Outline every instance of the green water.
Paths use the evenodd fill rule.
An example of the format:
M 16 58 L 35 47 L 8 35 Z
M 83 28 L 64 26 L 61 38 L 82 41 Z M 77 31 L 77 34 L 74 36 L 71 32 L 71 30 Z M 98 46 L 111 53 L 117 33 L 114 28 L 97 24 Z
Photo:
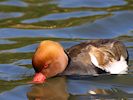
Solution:
M 133 100 L 133 1 L 131 0 L 0 0 L 0 100 L 35 100 L 35 98 L 39 100 Z M 103 75 L 96 77 L 91 76 L 85 77 L 72 78 L 68 77 L 55 77 L 47 80 L 46 84 L 40 85 L 36 85 L 28 84 L 27 82 L 31 81 L 34 71 L 31 64 L 31 59 L 34 51 L 40 41 L 49 39 L 60 42 L 65 48 L 71 47 L 71 46 L 86 40 L 98 39 L 101 38 L 107 38 L 116 39 L 122 41 L 126 46 L 128 50 L 129 54 L 129 74 L 125 75 L 108 75 L 110 76 Z

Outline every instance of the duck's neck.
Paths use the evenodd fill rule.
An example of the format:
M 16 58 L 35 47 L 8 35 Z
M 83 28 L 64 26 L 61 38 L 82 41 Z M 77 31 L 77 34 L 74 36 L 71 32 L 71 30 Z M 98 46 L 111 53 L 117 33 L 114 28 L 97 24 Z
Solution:
M 64 51 L 64 54 L 67 62 L 66 67 L 68 66 L 70 62 L 70 58 L 66 51 Z

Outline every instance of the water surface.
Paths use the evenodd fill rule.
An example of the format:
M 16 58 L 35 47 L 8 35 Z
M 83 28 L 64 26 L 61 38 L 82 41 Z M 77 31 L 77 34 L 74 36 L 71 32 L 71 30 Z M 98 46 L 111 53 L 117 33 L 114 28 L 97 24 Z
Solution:
M 0 100 L 32 100 L 36 99 L 47 100 L 129 100 L 133 100 L 133 4 L 133 0 L 44 0 L 0 0 Z M 116 39 L 122 41 L 126 46 L 128 50 L 129 54 L 129 73 L 126 75 L 103 75 L 96 77 L 97 76 L 75 77 L 55 77 L 47 80 L 45 84 L 40 85 L 36 85 L 28 84 L 27 82 L 31 81 L 34 71 L 32 68 L 31 61 L 32 56 L 36 48 L 40 41 L 48 39 L 60 42 L 65 48 L 70 47 L 83 41 L 94 39 L 98 39 L 100 38 L 107 38 Z

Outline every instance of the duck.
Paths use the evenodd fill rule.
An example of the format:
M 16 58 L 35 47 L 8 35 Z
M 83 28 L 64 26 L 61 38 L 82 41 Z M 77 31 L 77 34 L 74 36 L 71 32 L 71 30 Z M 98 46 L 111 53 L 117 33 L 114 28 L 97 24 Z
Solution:
M 62 45 L 59 43 L 55 41 L 47 40 L 41 41 L 32 57 L 32 64 L 35 71 L 35 74 L 33 78 L 33 83 L 44 83 L 48 77 L 49 78 L 59 75 L 97 75 L 105 73 L 114 74 L 126 74 L 128 70 L 128 52 L 126 46 L 120 41 L 112 39 L 95 39 L 97 40 L 86 41 L 82 42 L 71 47 L 66 49 L 64 49 Z

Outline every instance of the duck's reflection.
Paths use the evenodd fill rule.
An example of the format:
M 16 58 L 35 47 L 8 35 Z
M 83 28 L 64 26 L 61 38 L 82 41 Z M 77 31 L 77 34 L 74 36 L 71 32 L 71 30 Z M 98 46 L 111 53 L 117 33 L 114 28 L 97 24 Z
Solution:
M 97 98 L 102 98 L 100 97 L 107 99 L 107 98 L 110 99 L 119 99 L 124 100 L 128 98 L 133 98 L 133 97 L 132 93 L 127 93 L 127 92 L 122 90 L 118 88 L 114 88 L 110 89 L 97 89 L 88 91 L 89 95 L 90 93 L 92 98 L 92 96 Z M 102 99 L 98 99 L 100 100 Z
M 28 99 L 31 100 L 67 100 L 69 96 L 69 95 L 66 90 L 66 81 L 64 77 L 57 77 L 49 80 L 44 84 L 33 85 L 31 89 L 27 94 Z
M 118 82 L 117 83 L 116 77 L 108 76 L 104 76 L 102 79 L 102 75 L 101 77 L 95 77 L 95 79 L 90 78 L 92 77 L 88 77 L 87 76 L 88 80 L 83 80 L 71 78 L 67 78 L 67 82 L 66 79 L 63 77 L 58 77 L 50 78 L 46 83 L 38 85 L 32 85 L 31 89 L 27 94 L 28 99 L 31 100 L 101 100 L 116 99 L 120 99 L 133 98 L 132 90 L 132 86 L 129 84 L 124 83 Z M 119 85 L 121 83 L 120 87 Z
M 133 94 L 127 93 L 121 90 L 116 88 L 111 88 L 113 89 L 97 89 L 88 91 L 88 94 L 82 95 L 78 94 L 76 95 L 72 95 L 68 98 L 71 100 L 127 100 L 127 98 L 129 98 L 133 99 Z

